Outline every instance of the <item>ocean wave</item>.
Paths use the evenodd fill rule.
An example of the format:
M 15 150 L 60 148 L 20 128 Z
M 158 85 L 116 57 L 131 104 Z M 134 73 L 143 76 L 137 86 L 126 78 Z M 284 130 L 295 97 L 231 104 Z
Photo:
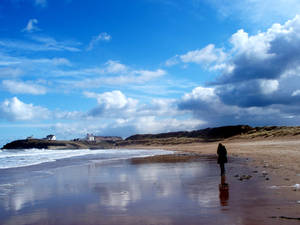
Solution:
M 19 149 L 17 150 L 0 150 L 0 169 L 5 169 L 12 168 L 23 167 L 41 164 L 41 163 L 54 162 L 58 160 L 84 156 L 93 155 L 97 155 L 97 158 L 105 160 L 118 159 L 125 159 L 135 157 L 139 157 L 155 155 L 166 154 L 170 154 L 170 151 L 158 150 L 141 150 L 119 149 L 91 150 L 90 149 L 70 150 L 58 150 L 36 149 Z

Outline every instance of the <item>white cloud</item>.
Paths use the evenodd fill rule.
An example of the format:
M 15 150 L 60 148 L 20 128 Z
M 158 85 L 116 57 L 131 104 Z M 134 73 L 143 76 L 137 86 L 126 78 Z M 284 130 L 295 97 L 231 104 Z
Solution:
M 146 116 L 148 117 L 143 117 L 137 118 L 136 122 L 134 124 L 137 133 L 154 133 L 169 132 L 176 131 L 189 130 L 193 130 L 198 129 L 201 125 L 205 124 L 205 122 L 201 120 L 197 119 L 188 119 L 180 120 L 173 118 L 163 119 L 159 119 L 154 116 Z
M 280 105 L 285 105 L 287 109 L 292 103 L 298 105 L 298 98 L 294 98 L 290 94 L 298 89 L 300 61 L 300 34 L 300 15 L 296 15 L 293 19 L 289 20 L 283 24 L 274 24 L 264 32 L 260 32 L 251 36 L 243 30 L 239 30 L 231 37 L 230 41 L 232 48 L 228 50 L 229 59 L 224 63 L 231 66 L 230 70 L 222 70 L 220 75 L 212 85 L 218 85 L 218 95 L 226 104 L 233 105 L 237 105 L 241 107 L 263 107 L 270 106 L 275 104 Z
M 59 58 L 53 57 L 55 58 L 45 58 L 37 59 L 27 60 L 27 63 L 31 63 L 44 64 L 51 64 L 55 66 L 71 66 L 72 64 L 68 59 L 64 58 Z
M 46 92 L 46 88 L 40 85 L 35 84 L 28 82 L 27 83 L 25 82 L 10 80 L 3 80 L 2 82 L 2 86 L 10 92 L 16 94 L 29 94 L 38 95 L 45 94 Z
M 87 133 L 100 134 L 102 130 L 106 129 L 108 125 L 110 125 L 108 121 L 101 121 L 93 119 L 93 122 L 84 120 L 77 120 L 70 122 L 58 122 L 52 125 L 50 129 L 52 134 L 53 133 L 54 133 L 61 138 L 65 139 L 76 138 L 83 138 L 85 137 Z
M 38 21 L 37 19 L 30 19 L 27 24 L 26 27 L 21 31 L 27 32 L 31 32 L 41 30 L 37 27 Z
M 253 126 L 278 125 L 293 125 L 300 122 L 300 118 L 296 112 L 300 110 L 299 107 L 278 104 L 267 106 L 262 105 L 256 106 L 250 106 L 240 107 L 239 104 L 232 104 L 232 101 L 224 102 L 222 96 L 223 92 L 219 93 L 220 89 L 197 87 L 190 93 L 185 94 L 178 102 L 178 109 L 183 111 L 186 113 L 192 113 L 194 117 L 200 120 L 205 121 L 207 126 L 216 126 L 240 124 L 248 124 Z M 251 91 L 246 97 L 241 95 L 239 90 L 230 92 L 230 96 L 238 102 L 240 98 L 249 98 L 247 104 L 251 103 L 253 95 Z M 255 100 L 257 105 L 261 101 L 267 101 L 260 94 L 260 99 L 254 95 Z M 224 86 L 220 86 L 221 90 L 227 87 Z
M 107 42 L 111 40 L 111 36 L 107 33 L 105 32 L 103 32 L 98 35 L 93 37 L 89 44 L 87 48 L 87 50 L 92 50 L 98 42 L 102 41 L 106 41 Z
M 300 96 L 300 89 L 293 91 L 292 96 Z
M 0 68 L 0 78 L 4 78 L 8 77 L 12 78 L 13 77 L 17 77 L 23 74 L 23 71 L 21 69 L 17 68 L 6 67 L 4 68 Z
M 239 111 L 238 107 L 233 106 L 229 106 L 223 103 L 220 98 L 215 88 L 209 87 L 204 87 L 200 86 L 193 89 L 191 93 L 187 93 L 179 100 L 177 104 L 179 109 L 184 111 L 194 113 L 195 117 L 203 121 L 216 124 L 221 120 L 225 118 L 231 117 L 234 115 L 238 115 Z
M 191 93 L 186 93 L 183 97 L 182 99 L 185 101 L 196 100 L 198 100 L 206 102 L 211 102 L 216 100 L 217 98 L 218 100 L 217 94 L 216 96 L 214 88 L 204 87 L 199 86 L 199 87 L 194 88 Z
M 73 41 L 58 41 L 55 39 L 51 37 L 47 36 L 31 36 L 32 40 L 40 44 L 39 45 L 34 46 L 37 47 L 36 51 L 43 51 L 47 50 L 51 51 L 63 51 L 78 52 L 81 50 L 77 47 L 82 44 L 81 43 Z
M 78 52 L 81 50 L 77 47 L 82 43 L 71 41 L 58 41 L 51 37 L 43 36 L 30 36 L 30 40 L 26 41 L 14 40 L 13 39 L 7 40 L 0 40 L 0 46 L 10 50 L 14 50 L 19 49 L 23 50 L 36 52 L 41 51 L 63 51 Z
M 86 114 L 82 112 L 78 111 L 74 111 L 68 112 L 70 111 L 63 111 L 57 110 L 53 113 L 52 114 L 55 119 L 73 120 L 83 120 L 86 116 Z
M 232 35 L 230 41 L 233 46 L 233 51 L 237 53 L 238 54 L 244 54 L 248 56 L 249 57 L 253 56 L 254 57 L 258 57 L 262 60 L 273 56 L 272 54 L 268 54 L 268 50 L 270 49 L 270 42 L 272 39 L 273 35 L 269 35 L 265 33 L 258 33 L 257 35 L 249 36 L 245 31 L 241 29 L 236 32 L 236 33 Z
M 103 94 L 98 94 L 97 97 L 98 104 L 103 106 L 106 109 L 119 109 L 123 108 L 127 105 L 129 104 L 130 105 L 132 101 L 132 99 L 128 98 L 120 91 L 116 90 L 116 91 L 101 93 Z
M 13 98 L 5 100 L 5 101 L 1 103 L 0 108 L 0 118 L 15 121 L 31 120 L 48 119 L 50 115 L 50 112 L 45 108 L 39 106 L 35 106 L 32 104 L 27 104 L 19 100 L 17 97 L 13 97 Z
M 64 83 L 68 85 L 73 85 L 73 87 L 82 88 L 93 88 L 102 86 L 106 85 L 110 85 L 114 86 L 116 85 L 131 84 L 142 84 L 151 80 L 153 80 L 165 75 L 166 73 L 167 72 L 161 69 L 158 69 L 154 71 L 146 70 L 131 70 L 127 67 L 127 73 L 125 68 L 119 68 L 120 72 L 124 74 L 124 75 L 115 76 L 107 77 L 92 78 L 76 81 L 62 81 L 62 83 Z M 87 72 L 87 74 L 105 74 L 109 71 L 97 68 L 91 71 L 90 70 L 80 71 L 80 73 L 83 72 Z M 74 71 L 74 75 L 78 72 Z
M 126 96 L 120 91 L 115 91 L 102 93 L 100 94 L 92 92 L 86 92 L 83 94 L 87 97 L 97 99 L 98 105 L 97 107 L 90 111 L 89 115 L 96 119 L 101 119 L 108 120 L 114 119 L 114 122 L 103 122 L 100 124 L 111 124 L 102 129 L 110 130 L 110 132 L 122 129 L 126 130 L 127 134 L 134 132 L 143 133 L 145 132 L 150 133 L 154 132 L 154 133 L 166 131 L 187 130 L 191 130 L 205 123 L 201 120 L 197 119 L 187 119 L 189 118 L 179 119 L 175 117 L 183 113 L 177 110 L 176 100 L 172 99 L 154 99 L 148 104 L 141 103 L 135 99 L 130 98 Z
M 227 68 L 229 66 L 224 62 L 226 61 L 228 56 L 224 51 L 222 48 L 216 48 L 214 44 L 210 44 L 205 47 L 204 48 L 190 51 L 182 55 L 176 55 L 172 57 L 165 62 L 165 65 L 169 67 L 180 63 L 194 63 L 198 64 L 202 66 L 206 69 L 213 70 L 223 70 Z
M 74 137 L 83 137 L 87 133 L 91 133 L 99 135 L 116 135 L 124 137 L 139 133 L 156 133 L 177 131 L 188 130 L 194 130 L 206 123 L 199 119 L 184 118 L 186 119 L 164 118 L 159 118 L 155 116 L 139 116 L 135 117 L 123 119 L 122 118 L 109 120 L 107 119 L 100 119 L 94 118 L 93 122 L 89 121 L 85 121 L 68 123 L 57 123 L 51 128 L 55 130 L 54 133 L 58 134 L 61 136 L 66 136 L 67 138 Z
M 108 73 L 123 73 L 127 72 L 128 69 L 126 65 L 122 64 L 117 61 L 112 60 L 108 60 L 105 64 L 106 66 L 105 71 Z
M 170 117 L 171 116 L 175 116 L 180 114 L 176 108 L 176 102 L 178 102 L 174 99 L 160 99 L 152 98 L 151 104 L 148 109 L 149 111 L 148 115 L 166 116 Z M 147 114 L 147 109 L 144 109 L 144 113 Z
M 166 66 L 170 67 L 175 65 L 179 63 L 180 59 L 179 60 L 180 56 L 178 55 L 176 55 L 166 61 L 165 64 Z
M 142 83 L 146 82 L 153 79 L 160 77 L 166 74 L 166 71 L 165 71 L 161 69 L 158 69 L 154 71 L 144 70 L 140 70 L 134 71 L 134 74 L 136 74 L 139 76 L 133 76 L 131 82 Z
M 189 51 L 189 52 L 185 54 L 180 56 L 180 59 L 185 63 L 195 63 L 205 65 L 209 65 L 216 62 L 221 62 L 225 60 L 226 55 L 223 51 L 223 50 L 219 48 L 214 48 L 216 47 L 212 44 L 210 44 L 205 47 L 204 48 L 192 51 Z
M 261 92 L 264 94 L 270 94 L 278 90 L 279 86 L 279 82 L 276 80 L 261 80 L 260 83 Z
M 96 98 L 98 103 L 98 106 L 91 111 L 90 114 L 92 116 L 114 116 L 118 115 L 121 117 L 123 117 L 129 114 L 136 112 L 138 101 L 134 99 L 126 97 L 121 91 L 117 90 L 113 91 L 99 94 L 91 92 L 84 92 L 84 96 L 91 98 Z

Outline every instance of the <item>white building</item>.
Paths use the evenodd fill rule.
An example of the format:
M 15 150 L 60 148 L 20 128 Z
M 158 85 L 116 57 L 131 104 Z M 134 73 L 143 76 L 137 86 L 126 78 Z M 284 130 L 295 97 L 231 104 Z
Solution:
M 89 132 L 86 136 L 86 140 L 89 141 L 94 141 L 95 139 L 94 135 L 93 134 L 89 134 Z
M 56 140 L 56 136 L 51 134 L 52 135 L 47 135 L 46 138 L 48 140 Z

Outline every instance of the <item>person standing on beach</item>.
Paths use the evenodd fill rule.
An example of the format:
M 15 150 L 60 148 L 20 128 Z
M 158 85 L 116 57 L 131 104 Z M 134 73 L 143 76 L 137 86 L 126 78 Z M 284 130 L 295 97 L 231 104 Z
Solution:
M 217 151 L 218 158 L 217 162 L 220 166 L 221 172 L 221 176 L 225 175 L 225 166 L 224 164 L 228 162 L 227 157 L 227 151 L 225 147 L 222 143 L 219 143 Z

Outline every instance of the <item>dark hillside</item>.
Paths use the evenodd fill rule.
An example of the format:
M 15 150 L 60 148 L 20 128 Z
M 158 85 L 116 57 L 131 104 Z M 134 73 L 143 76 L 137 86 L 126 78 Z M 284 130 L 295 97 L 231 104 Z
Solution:
M 181 137 L 190 138 L 200 138 L 205 140 L 216 139 L 222 139 L 231 137 L 236 135 L 240 135 L 248 132 L 255 129 L 247 125 L 238 125 L 236 126 L 226 126 L 214 128 L 208 128 L 200 130 L 190 131 L 191 132 L 186 131 L 174 132 L 155 134 L 148 134 L 134 135 L 129 137 L 125 139 L 126 141 L 133 140 L 138 140 L 168 138 L 183 138 Z

